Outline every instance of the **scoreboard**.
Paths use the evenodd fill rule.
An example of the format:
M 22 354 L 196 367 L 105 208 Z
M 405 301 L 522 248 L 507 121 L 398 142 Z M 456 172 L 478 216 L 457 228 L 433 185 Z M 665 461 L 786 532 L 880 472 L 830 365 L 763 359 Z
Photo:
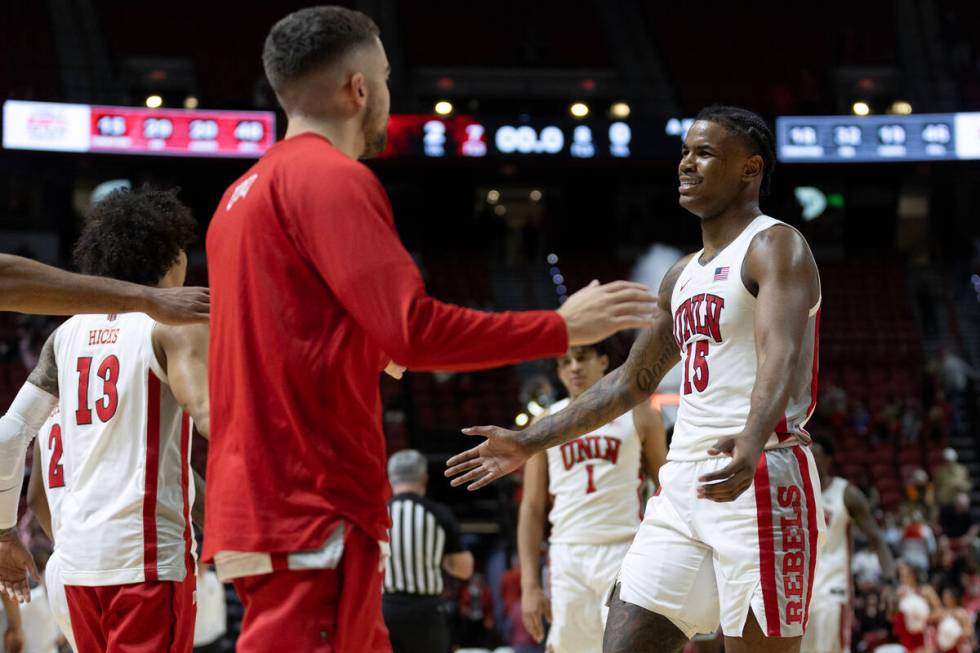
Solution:
M 185 110 L 7 100 L 3 105 L 3 147 L 8 149 L 154 155 L 258 158 L 276 141 L 275 113 L 267 111 Z M 680 144 L 694 119 L 669 118 L 664 122 L 648 121 L 545 119 L 526 116 L 435 116 L 431 114 L 395 114 L 390 117 L 387 146 L 381 158 L 466 159 L 537 159 L 678 161 Z M 980 160 L 980 113 L 855 116 L 783 116 L 776 119 L 777 156 L 783 163 L 835 163 L 913 161 Z
M 441 117 L 428 114 L 395 114 L 390 117 L 387 146 L 381 158 L 411 157 L 434 158 L 517 158 L 532 159 L 567 158 L 584 160 L 676 157 L 680 146 L 679 134 L 673 134 L 648 126 L 619 121 L 595 120 L 591 121 L 553 120 L 525 117 L 455 115 L 451 117 Z
M 980 113 L 950 113 L 944 114 L 888 115 L 860 117 L 852 116 L 778 117 L 776 123 L 777 152 L 779 161 L 787 163 L 825 163 L 962 160 L 980 159 Z
M 202 110 L 156 109 L 7 100 L 3 107 L 3 148 L 51 151 L 219 157 L 259 157 L 275 142 L 275 115 L 271 112 Z

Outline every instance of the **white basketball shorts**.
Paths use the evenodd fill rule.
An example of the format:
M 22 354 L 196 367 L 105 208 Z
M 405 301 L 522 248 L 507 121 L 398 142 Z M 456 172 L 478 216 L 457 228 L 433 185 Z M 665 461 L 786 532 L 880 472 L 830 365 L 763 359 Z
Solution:
M 45 590 L 50 609 L 55 620 L 62 633 L 71 645 L 72 650 L 77 650 L 71 626 L 68 604 L 61 572 L 61 561 L 56 549 L 49 558 L 46 565 L 44 574 Z
M 549 630 L 546 652 L 551 653 L 595 653 L 602 650 L 603 631 L 608 610 L 606 603 L 615 582 L 630 542 L 598 545 L 553 543 L 549 550 L 551 589 L 550 594 L 553 621 Z
M 764 633 L 770 637 L 802 636 L 806 626 L 819 534 L 824 528 L 818 475 L 810 451 L 801 445 L 767 451 L 761 456 L 752 486 L 732 502 L 721 503 L 697 498 L 698 477 L 726 466 L 732 460 L 728 456 L 689 462 L 668 461 L 660 470 L 661 492 L 648 501 L 643 522 L 624 560 L 620 576 L 620 599 L 667 617 L 689 638 L 698 633 L 714 633 L 720 624 L 725 635 L 740 637 L 751 609 Z
M 804 636 L 801 648 L 801 653 L 850 653 L 851 627 L 851 618 L 852 612 L 849 604 L 840 602 L 837 598 L 815 596 L 810 608 L 808 628 Z

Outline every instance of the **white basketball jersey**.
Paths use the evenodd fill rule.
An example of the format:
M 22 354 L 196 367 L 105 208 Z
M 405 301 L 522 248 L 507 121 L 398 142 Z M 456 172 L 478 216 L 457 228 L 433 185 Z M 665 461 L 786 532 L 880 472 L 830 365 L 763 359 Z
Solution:
M 667 460 L 694 461 L 709 458 L 707 451 L 720 437 L 736 435 L 742 431 L 749 413 L 751 393 L 756 379 L 757 363 L 755 344 L 755 309 L 757 300 L 744 286 L 741 275 L 743 262 L 753 238 L 762 231 L 784 223 L 764 215 L 752 221 L 740 235 L 705 265 L 698 262 L 703 250 L 694 255 L 678 277 L 671 298 L 675 340 L 680 349 L 682 372 L 680 391 L 681 400 Z M 766 445 L 767 449 L 810 442 L 804 427 L 816 405 L 818 363 L 817 350 L 820 299 L 810 310 L 799 365 L 786 381 L 790 390 L 786 411 Z
M 168 386 L 168 380 L 152 349 L 153 320 L 142 313 L 121 315 L 83 315 L 68 320 L 56 331 L 55 346 L 59 378 L 63 459 L 66 486 L 57 545 L 62 560 L 65 585 L 98 586 L 155 581 L 182 581 L 194 561 L 189 512 L 193 499 L 190 464 L 191 427 Z
M 818 555 L 814 578 L 814 601 L 832 599 L 847 603 L 850 599 L 852 583 L 851 560 L 852 539 L 850 526 L 851 520 L 844 501 L 844 496 L 848 483 L 845 479 L 835 476 L 822 492 L 822 501 L 827 525 L 824 543 Z
M 641 504 L 641 444 L 630 411 L 593 432 L 547 450 L 549 481 L 549 493 L 555 498 L 549 516 L 552 527 L 550 539 L 552 543 L 577 544 L 606 544 L 631 539 L 639 528 Z M 570 404 L 567 398 L 552 405 L 549 412 L 553 415 Z
M 43 486 L 50 512 L 52 533 L 57 544 L 59 538 L 60 514 L 61 503 L 65 490 L 65 478 L 63 460 L 63 437 L 60 421 L 60 407 L 56 406 L 41 428 L 37 435 L 40 455 L 40 466 L 43 477 Z

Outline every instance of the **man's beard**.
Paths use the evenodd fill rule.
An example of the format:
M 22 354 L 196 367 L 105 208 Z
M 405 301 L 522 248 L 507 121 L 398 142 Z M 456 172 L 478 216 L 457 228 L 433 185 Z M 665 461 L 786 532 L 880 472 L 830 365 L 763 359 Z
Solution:
M 375 118 L 376 112 L 370 109 L 365 116 L 363 137 L 364 135 L 365 148 L 361 158 L 371 158 L 382 153 L 386 147 L 388 132 L 388 120 L 383 120 L 379 129 L 372 126 L 377 122 Z

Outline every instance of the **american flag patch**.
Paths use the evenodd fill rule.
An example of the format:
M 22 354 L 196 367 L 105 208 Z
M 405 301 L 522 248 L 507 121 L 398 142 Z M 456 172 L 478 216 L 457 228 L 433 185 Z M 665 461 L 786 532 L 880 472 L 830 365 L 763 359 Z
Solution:
M 719 267 L 715 269 L 714 277 L 714 281 L 720 281 L 727 280 L 730 268 L 728 266 L 724 267 Z

